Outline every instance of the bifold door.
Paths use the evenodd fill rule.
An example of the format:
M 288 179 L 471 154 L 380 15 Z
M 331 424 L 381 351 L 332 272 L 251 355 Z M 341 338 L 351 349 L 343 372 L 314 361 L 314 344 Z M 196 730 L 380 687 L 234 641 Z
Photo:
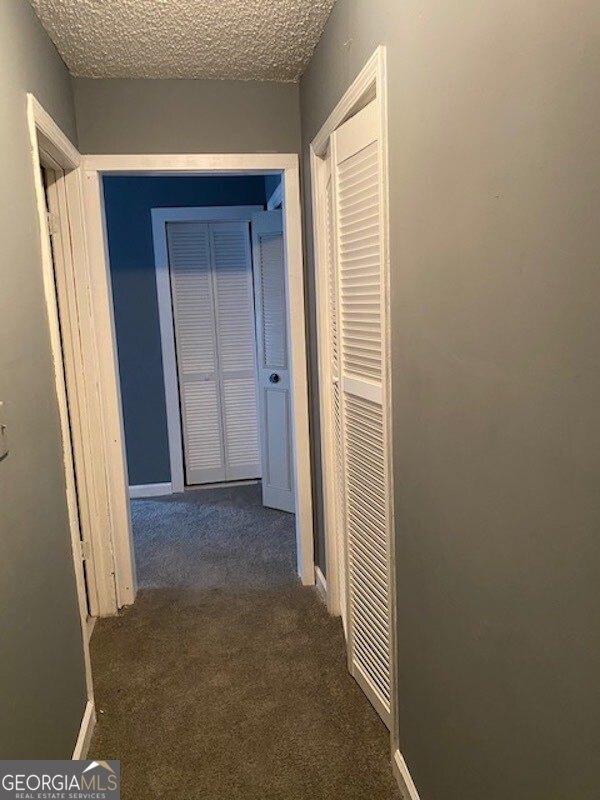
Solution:
M 258 360 L 259 408 L 261 423 L 262 487 L 263 505 L 290 512 L 295 511 L 294 482 L 292 448 L 292 421 L 289 354 L 287 332 L 286 279 L 282 210 L 257 212 L 252 219 L 252 226 Z
M 184 448 L 186 481 L 187 485 L 261 477 L 257 404 L 254 316 L 251 257 L 248 224 L 243 222 L 201 223 L 203 222 L 167 222 L 167 238 L 171 283 Z
M 328 333 L 330 386 L 329 399 L 330 426 L 332 441 L 330 468 L 333 474 L 333 495 L 330 499 L 333 522 L 337 532 L 345 532 L 345 496 L 344 483 L 342 419 L 338 306 L 338 285 L 337 264 L 335 255 L 337 238 L 336 233 L 334 186 L 332 164 L 332 148 L 330 144 L 325 161 L 326 171 L 324 185 L 327 288 Z M 346 545 L 343 534 L 336 537 L 338 564 L 342 567 L 339 571 L 340 610 L 345 634 L 348 636 L 346 592 L 346 572 L 343 567 L 346 561 Z
M 387 443 L 384 405 L 386 384 L 383 323 L 384 289 L 381 194 L 382 188 L 379 148 L 379 116 L 375 100 L 341 126 L 331 137 L 331 179 L 328 197 L 331 256 L 329 262 L 331 390 L 331 426 L 336 477 L 336 519 L 345 544 L 348 654 L 350 670 L 389 727 L 391 694 L 390 533 L 391 525 L 387 465 Z

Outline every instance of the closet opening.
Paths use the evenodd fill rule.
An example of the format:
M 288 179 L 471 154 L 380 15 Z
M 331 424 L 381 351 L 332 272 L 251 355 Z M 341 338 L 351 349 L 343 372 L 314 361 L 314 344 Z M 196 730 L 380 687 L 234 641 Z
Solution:
M 303 405 L 292 370 L 294 319 L 290 319 L 290 279 L 286 243 L 287 214 L 282 171 L 199 174 L 165 174 L 129 171 L 96 173 L 102 210 L 109 296 L 114 325 L 127 480 L 127 525 L 133 533 L 129 545 L 139 587 L 235 588 L 229 583 L 244 584 L 243 570 L 277 571 L 284 560 L 303 577 L 298 543 L 296 452 L 298 411 Z M 245 565 L 240 573 L 235 564 L 243 561 Z

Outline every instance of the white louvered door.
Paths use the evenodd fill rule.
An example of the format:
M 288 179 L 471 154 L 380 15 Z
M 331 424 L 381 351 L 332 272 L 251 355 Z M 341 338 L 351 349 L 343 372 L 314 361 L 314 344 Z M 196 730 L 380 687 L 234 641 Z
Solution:
M 255 342 L 251 260 L 248 225 L 243 222 L 204 223 L 187 221 L 166 223 L 171 283 L 185 463 L 186 485 L 260 477 L 260 468 L 256 384 Z
M 294 480 L 292 450 L 292 427 L 289 358 L 287 339 L 286 282 L 282 211 L 276 210 L 255 213 L 252 218 L 254 277 L 256 308 L 259 394 L 259 407 L 261 419 L 262 491 L 264 505 L 290 512 L 295 511 Z
M 227 481 L 260 477 L 260 466 L 254 312 L 250 243 L 248 225 L 244 222 L 210 223 L 213 269 L 219 374 L 226 475 Z
M 332 163 L 332 149 L 330 145 L 325 162 L 326 167 L 325 186 L 325 227 L 326 249 L 328 334 L 330 364 L 330 428 L 332 437 L 331 466 L 333 477 L 332 515 L 335 527 L 335 534 L 338 551 L 337 556 L 339 567 L 338 573 L 341 617 L 346 638 L 348 633 L 346 592 L 345 493 L 343 459 L 343 441 L 340 375 L 339 327 L 338 316 L 338 283 L 336 253 L 336 212 Z
M 333 394 L 334 413 L 341 413 L 344 485 L 349 666 L 352 673 L 389 727 L 391 706 L 390 534 L 391 524 L 387 464 L 387 449 L 384 401 L 386 380 L 383 329 L 384 288 L 378 106 L 374 101 L 341 126 L 331 137 L 336 223 L 337 333 L 331 359 L 339 364 L 340 410 L 336 412 L 335 379 Z
M 175 332 L 185 462 L 186 484 L 194 484 L 225 480 L 225 464 L 220 401 L 209 226 L 198 222 L 173 222 L 167 224 L 167 235 Z

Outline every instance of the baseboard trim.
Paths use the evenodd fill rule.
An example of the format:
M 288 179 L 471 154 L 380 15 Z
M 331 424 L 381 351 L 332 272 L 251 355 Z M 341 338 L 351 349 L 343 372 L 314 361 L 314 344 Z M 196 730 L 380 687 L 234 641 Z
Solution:
M 396 750 L 392 760 L 392 768 L 401 792 L 405 800 L 420 800 L 419 795 L 408 769 L 405 761 L 399 750 Z
M 135 499 L 168 495 L 173 494 L 172 485 L 169 481 L 168 483 L 161 483 L 138 485 L 133 485 L 129 487 L 129 495 L 131 499 Z
M 84 712 L 79 733 L 72 757 L 73 760 L 81 760 L 86 758 L 90 744 L 96 721 L 96 717 L 94 704 L 92 700 L 88 700 Z
M 315 566 L 315 588 L 317 593 L 324 604 L 327 604 L 327 586 L 326 579 L 321 570 L 319 566 Z

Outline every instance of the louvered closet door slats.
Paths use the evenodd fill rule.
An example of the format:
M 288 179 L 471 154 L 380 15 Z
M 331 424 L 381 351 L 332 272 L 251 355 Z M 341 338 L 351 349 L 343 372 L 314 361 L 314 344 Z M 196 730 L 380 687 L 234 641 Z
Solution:
M 210 223 L 213 256 L 217 336 L 221 387 L 226 475 L 228 480 L 256 478 L 260 476 L 260 460 L 257 399 L 254 316 L 251 261 L 248 224 L 243 222 Z
M 210 240 L 208 225 L 194 222 L 167 223 L 167 238 L 175 328 L 176 351 L 180 393 L 185 460 L 186 482 L 190 484 L 224 480 L 226 476 L 221 424 L 220 394 L 212 280 Z
M 352 672 L 389 726 L 391 704 L 390 639 L 389 491 L 387 482 L 385 425 L 382 402 L 384 390 L 382 310 L 381 215 L 380 201 L 379 126 L 377 104 L 373 102 L 337 130 L 333 137 L 337 234 L 337 275 L 338 329 L 341 388 L 338 411 L 343 432 L 343 464 L 345 483 L 345 535 L 347 547 L 349 654 Z M 333 405 L 338 402 L 334 390 Z
M 327 255 L 328 289 L 329 330 L 331 357 L 331 367 L 334 378 L 339 377 L 339 346 L 337 296 L 337 282 L 336 267 L 334 255 L 333 183 L 330 176 L 326 184 L 325 197 L 326 202 L 325 217 Z
M 338 169 L 339 247 L 340 281 L 340 308 L 343 332 L 342 341 L 344 372 L 381 383 L 381 282 L 379 220 L 379 188 L 378 141 L 373 141 L 361 150 L 340 163 Z M 363 178 L 358 186 L 352 179 L 357 166 L 357 161 Z M 364 217 L 374 220 L 372 224 L 365 230 Z
M 260 266 L 262 285 L 262 311 L 261 316 L 263 327 L 264 368 L 285 369 L 287 365 L 287 353 L 285 307 L 285 277 L 281 267 L 283 259 L 283 237 L 278 234 L 262 234 L 260 238 Z

